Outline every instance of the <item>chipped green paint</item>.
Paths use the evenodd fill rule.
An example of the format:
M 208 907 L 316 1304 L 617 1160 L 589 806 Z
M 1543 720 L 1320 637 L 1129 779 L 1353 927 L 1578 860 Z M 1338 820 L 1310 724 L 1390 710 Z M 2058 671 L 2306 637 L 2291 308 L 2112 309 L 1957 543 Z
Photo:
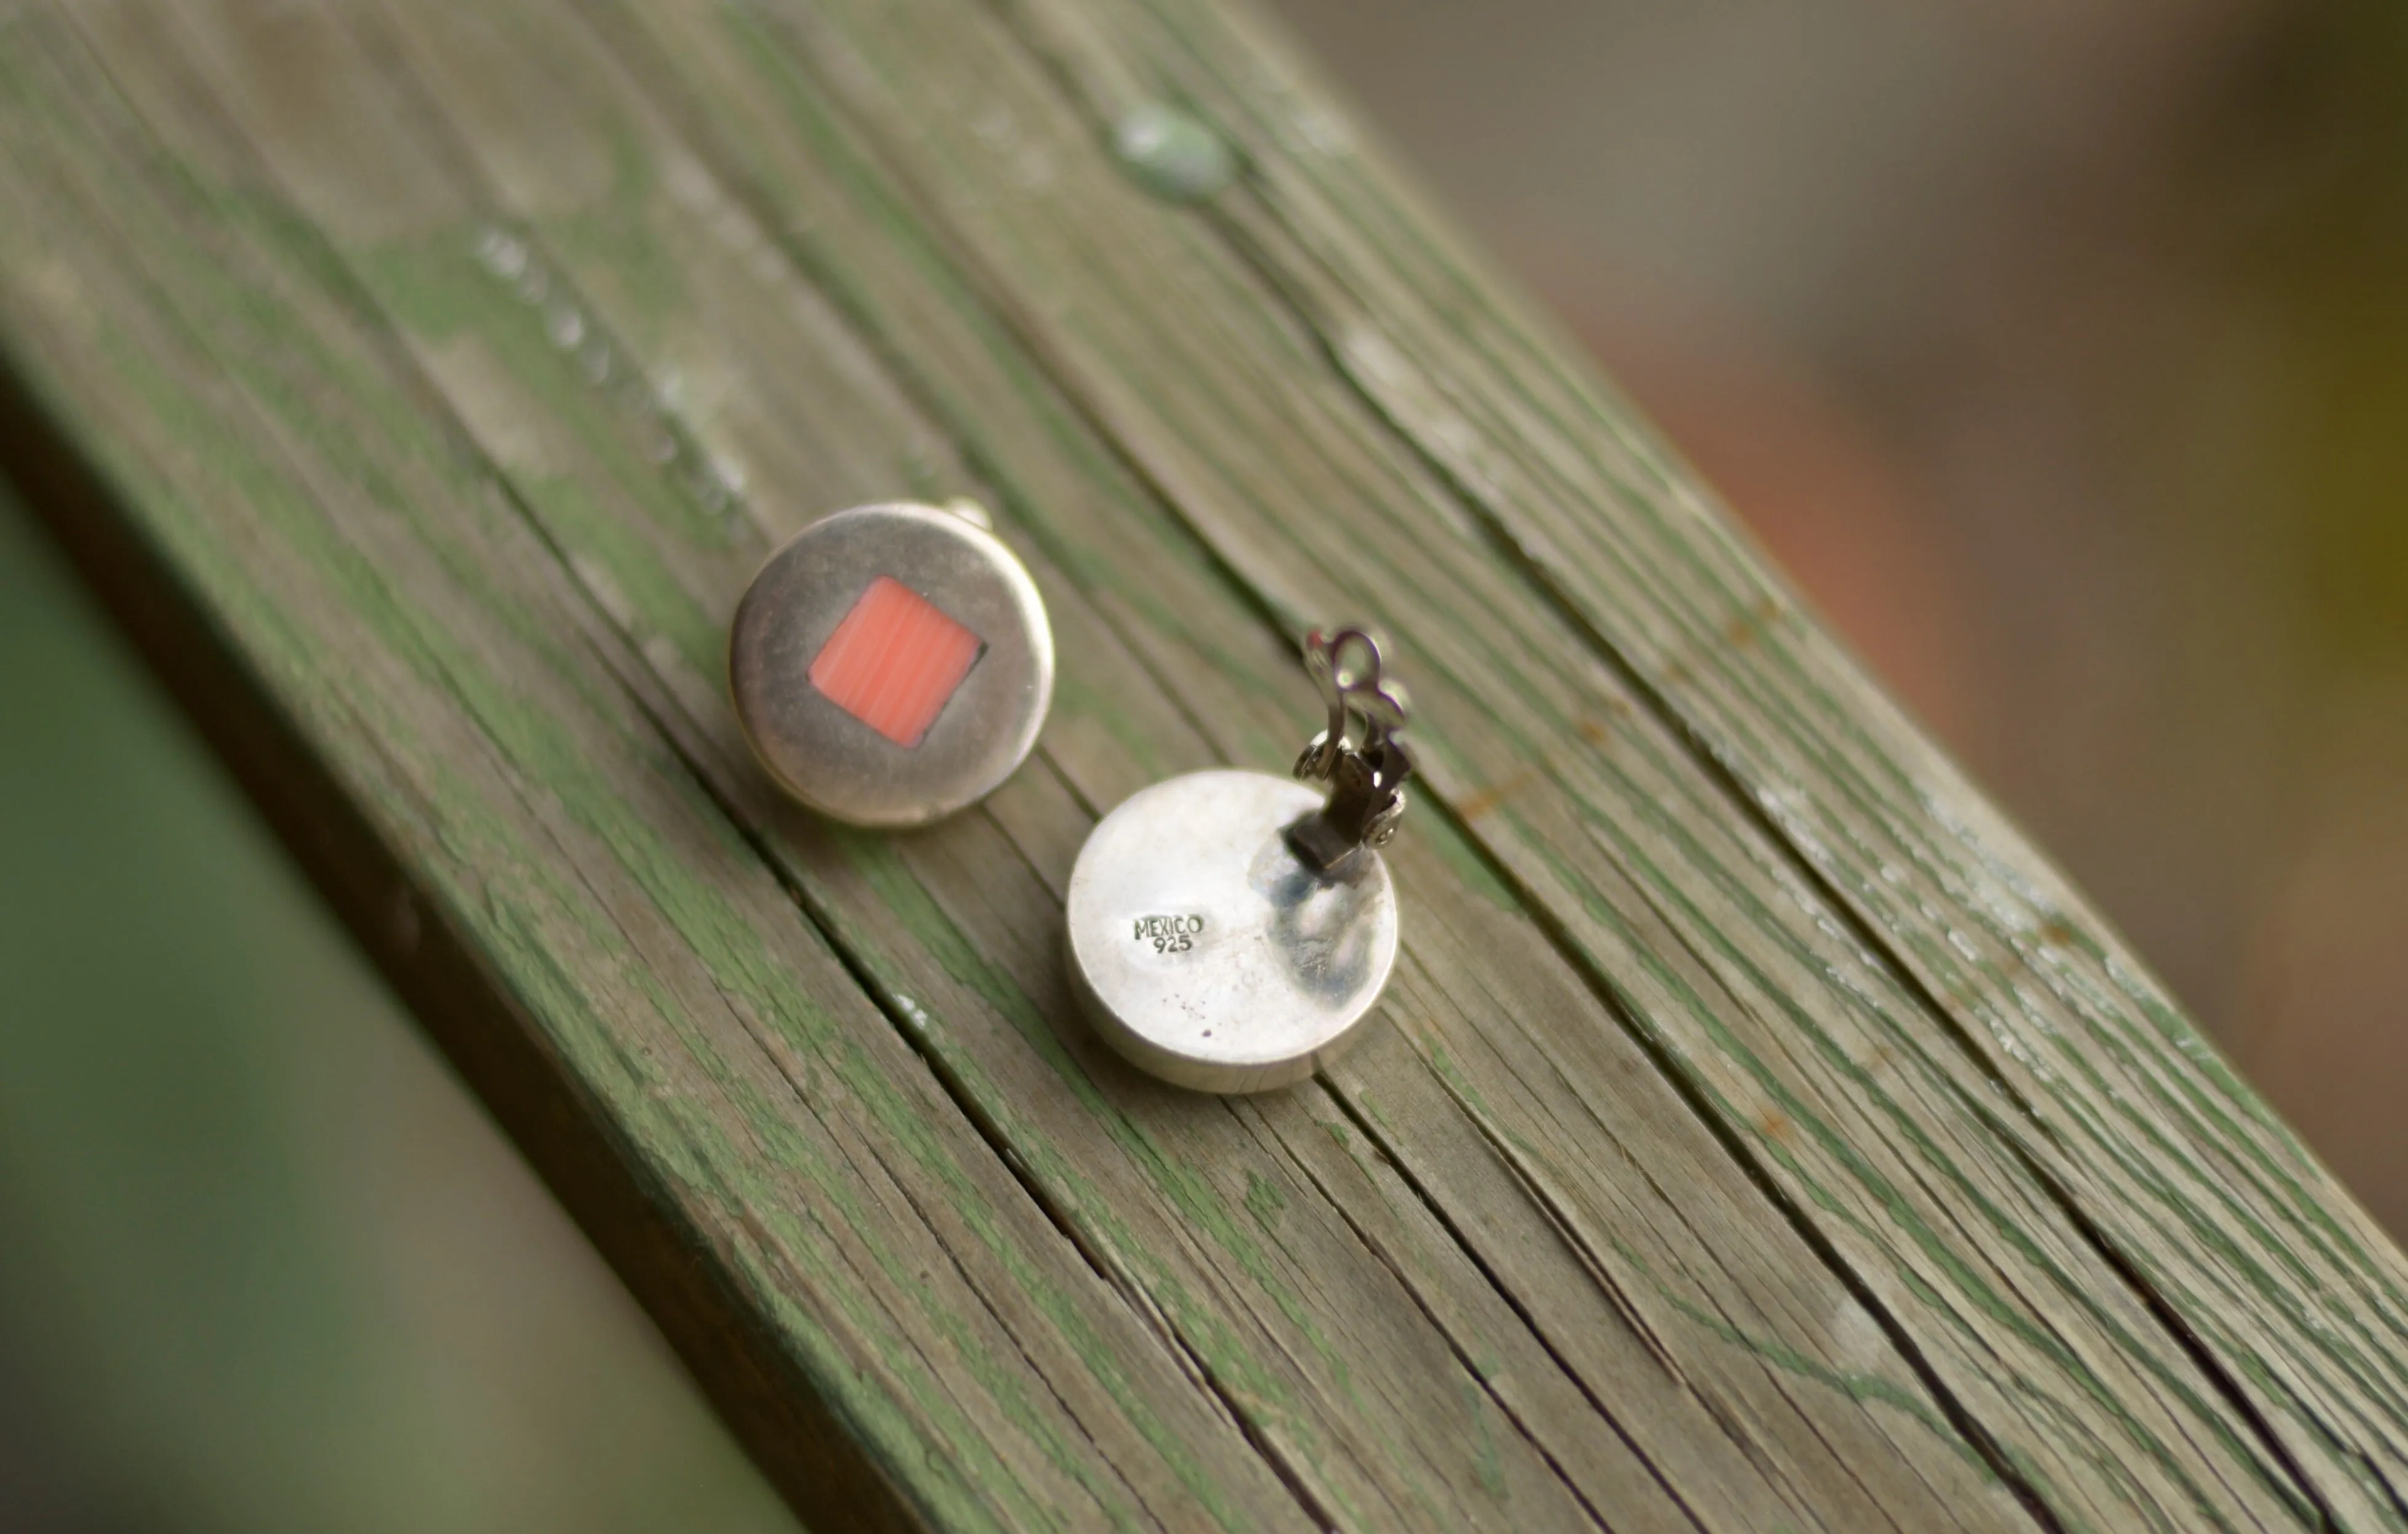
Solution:
M 1459 817 L 1447 811 L 1450 808 L 1441 803 L 1434 807 L 1439 812 L 1415 824 L 1416 839 L 1438 854 L 1463 886 L 1477 893 L 1498 910 L 1511 911 L 1521 910 L 1518 899 L 1469 839 Z
M 1459 1386 L 1476 1425 L 1475 1458 L 1481 1482 L 1499 1502 L 1506 1500 L 1509 1494 L 1498 1455 L 1495 1434 L 1494 1409 L 1487 1397 L 1475 1386 L 1468 1383 Z
M 1657 1291 L 1667 1303 L 1695 1324 L 1726 1341 L 1785 1372 L 1843 1394 L 1853 1400 L 1875 1402 L 1902 1413 L 1985 1477 L 1991 1473 L 1986 1464 L 1951 1426 L 1939 1417 L 1919 1389 L 1896 1379 L 1874 1373 L 1833 1369 L 1776 1340 L 1752 1334 L 1701 1306 L 1663 1281 L 1641 1252 L 1617 1237 L 1613 1241 L 1616 1252 Z
M 1264 1180 L 1256 1173 L 1249 1171 L 1247 1175 L 1247 1190 L 1244 1201 L 1247 1211 L 1267 1232 L 1274 1228 L 1281 1211 L 1285 1206 L 1285 1197 L 1275 1185 Z

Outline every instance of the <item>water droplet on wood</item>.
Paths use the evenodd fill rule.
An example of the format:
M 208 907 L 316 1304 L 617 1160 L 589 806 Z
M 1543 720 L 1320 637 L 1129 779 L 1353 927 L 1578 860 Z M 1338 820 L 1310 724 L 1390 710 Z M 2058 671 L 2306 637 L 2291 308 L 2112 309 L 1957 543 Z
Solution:
M 1147 103 L 1131 109 L 1116 125 L 1113 135 L 1113 152 L 1148 191 L 1173 202 L 1191 203 L 1207 200 L 1224 189 L 1236 177 L 1236 155 L 1225 137 L 1190 113 L 1164 103 Z

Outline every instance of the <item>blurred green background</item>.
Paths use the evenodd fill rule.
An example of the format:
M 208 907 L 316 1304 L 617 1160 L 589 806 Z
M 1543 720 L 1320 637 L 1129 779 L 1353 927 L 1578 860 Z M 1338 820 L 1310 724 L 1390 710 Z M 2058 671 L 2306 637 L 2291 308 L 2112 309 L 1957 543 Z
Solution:
M 795 1527 L 613 1279 L 380 987 L 234 789 L 123 649 L 15 502 L 0 495 L 0 1534 L 682 1531 L 738 1534 Z
M 1870 662 L 2072 872 L 2380 1217 L 2408 1230 L 2408 8 L 2346 0 L 1283 0 L 1285 14 L 1403 157 L 1651 409 Z M 413 1033 L 15 509 L 0 503 L 0 1530 L 748 1529 L 791 1527 L 597 1262 Z

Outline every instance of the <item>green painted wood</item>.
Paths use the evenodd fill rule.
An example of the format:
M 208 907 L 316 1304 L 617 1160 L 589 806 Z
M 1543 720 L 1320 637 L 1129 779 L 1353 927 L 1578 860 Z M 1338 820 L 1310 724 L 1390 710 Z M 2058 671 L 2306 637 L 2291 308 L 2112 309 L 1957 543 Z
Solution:
M 622 1272 L 798 1511 L 824 1528 L 2397 1529 L 2408 1399 L 2401 1257 L 2200 1039 L 2097 916 L 1881 696 L 1641 424 L 1456 247 L 1254 18 L 1187 0 L 81 0 L 0 5 L 0 465 L 18 480 L 432 1030 Z M 1078 1025 L 1058 967 L 1062 882 L 1096 813 L 1164 773 L 1221 762 L 1278 769 L 1313 715 L 1293 636 L 1341 613 L 1388 629 L 1421 698 L 1428 792 L 1393 854 L 1408 907 L 1404 958 L 1373 1041 L 1297 1091 L 1231 1102 L 1160 1088 L 1120 1066 Z M 1031 765 L 981 810 L 903 838 L 833 829 L 777 801 L 748 764 L 719 683 L 724 622 L 763 552 L 827 509 L 896 494 L 982 495 L 1039 578 L 1063 639 L 1056 711 Z M 1146 118 L 1174 124 L 1166 153 L 1115 130 Z

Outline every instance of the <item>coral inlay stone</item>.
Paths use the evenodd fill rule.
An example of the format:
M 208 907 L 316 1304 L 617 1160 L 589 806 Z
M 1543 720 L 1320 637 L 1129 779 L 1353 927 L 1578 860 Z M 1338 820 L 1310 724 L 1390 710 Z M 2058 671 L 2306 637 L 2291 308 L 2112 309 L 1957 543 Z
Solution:
M 807 676 L 812 686 L 846 711 L 899 746 L 916 749 L 978 660 L 985 646 L 979 637 L 902 582 L 881 575 L 865 590 L 813 660 Z

